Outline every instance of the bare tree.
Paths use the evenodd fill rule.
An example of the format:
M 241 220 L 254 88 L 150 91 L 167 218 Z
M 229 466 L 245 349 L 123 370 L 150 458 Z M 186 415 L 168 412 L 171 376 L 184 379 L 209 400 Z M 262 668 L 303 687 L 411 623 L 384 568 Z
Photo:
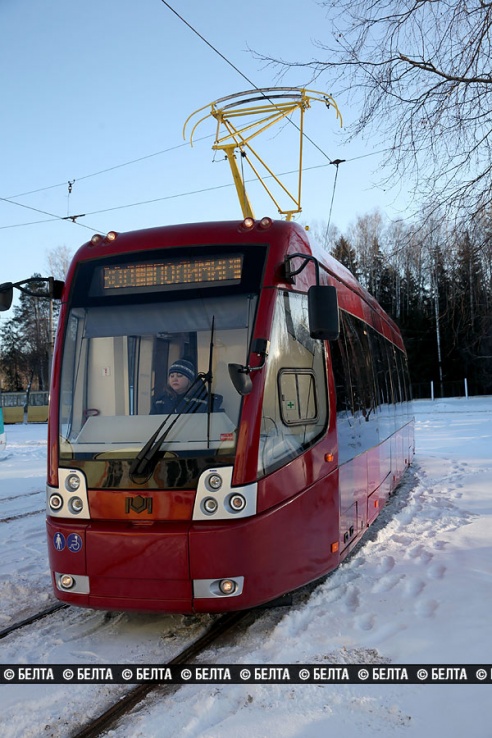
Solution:
M 374 210 L 372 213 L 357 217 L 354 223 L 349 230 L 349 240 L 357 252 L 360 271 L 360 280 L 375 297 L 379 298 L 379 283 L 382 267 L 382 249 L 384 229 L 383 216 L 379 210 Z
M 67 246 L 58 246 L 46 252 L 49 275 L 54 277 L 59 280 L 63 281 L 65 279 L 73 255 L 70 251 Z
M 303 67 L 311 74 L 310 82 L 319 77 L 329 84 L 330 93 L 339 99 L 344 97 L 362 109 L 350 133 L 351 137 L 363 133 L 385 145 L 390 177 L 413 178 L 415 193 L 460 216 L 472 216 L 490 209 L 492 198 L 492 129 L 490 123 L 492 108 L 492 65 L 491 58 L 492 3 L 484 0 L 339 0 L 325 0 L 321 4 L 329 10 L 327 29 L 333 39 L 315 44 L 322 53 L 321 58 L 306 62 L 278 62 L 284 69 L 290 66 Z

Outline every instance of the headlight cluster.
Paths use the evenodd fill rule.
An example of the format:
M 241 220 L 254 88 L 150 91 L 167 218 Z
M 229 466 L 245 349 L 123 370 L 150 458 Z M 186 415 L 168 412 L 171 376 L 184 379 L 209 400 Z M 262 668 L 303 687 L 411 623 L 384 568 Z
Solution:
M 246 506 L 247 502 L 243 495 L 237 493 L 233 493 L 225 496 L 223 500 L 224 505 L 227 511 L 231 513 L 241 512 Z M 217 473 L 212 473 L 205 479 L 205 488 L 212 493 L 220 490 L 223 485 L 222 477 Z M 204 513 L 211 516 L 215 514 L 219 507 L 219 503 L 216 497 L 208 496 L 202 500 L 201 507 Z
M 239 487 L 232 487 L 232 481 L 233 467 L 221 467 L 217 469 L 210 469 L 202 474 L 198 484 L 193 520 L 206 520 L 210 519 L 221 520 L 254 515 L 256 511 L 256 493 L 257 487 L 256 483 Z
M 59 469 L 59 490 L 48 489 L 48 506 L 50 514 L 65 516 L 70 516 L 89 517 L 87 505 L 87 494 L 84 474 L 78 470 L 73 470 Z

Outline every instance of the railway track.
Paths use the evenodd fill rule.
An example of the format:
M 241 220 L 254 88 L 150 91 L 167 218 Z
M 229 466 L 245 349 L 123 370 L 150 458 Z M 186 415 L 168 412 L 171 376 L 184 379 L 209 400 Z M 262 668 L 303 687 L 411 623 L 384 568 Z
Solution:
M 4 629 L 0 630 L 0 640 L 6 637 L 12 633 L 30 625 L 60 610 L 69 608 L 68 604 L 58 602 L 33 615 L 20 620 Z
M 8 516 L 0 518 L 0 523 L 5 523 L 44 513 L 46 509 L 44 504 L 42 508 L 34 510 L 22 510 L 18 512 L 15 512 L 15 503 L 26 498 L 37 497 L 43 496 L 43 502 L 44 500 L 44 490 L 37 490 L 35 491 L 29 492 L 22 494 L 1 498 L 2 506 L 6 503 L 10 503 L 9 507 L 14 506 L 14 512 Z
M 45 506 L 42 509 L 21 513 L 9 516 L 4 518 L 0 518 L 0 523 L 6 523 L 25 518 L 30 517 L 41 514 L 46 512 Z
M 66 738 L 94 738 L 99 737 L 128 715 L 149 695 L 155 694 L 164 699 L 179 689 L 181 685 L 156 682 L 149 682 L 133 686 L 115 685 L 107 695 L 108 703 L 100 702 L 100 713 L 83 724 L 66 720 L 62 735 Z M 146 663 L 151 663 L 156 669 L 193 663 L 206 649 L 215 644 L 219 646 L 226 636 L 230 636 L 265 614 L 265 610 L 261 608 L 253 610 L 236 612 L 219 615 L 204 631 L 184 639 L 176 644 L 178 653 L 174 649 L 162 663 L 157 660 L 154 652 L 152 662 L 142 654 Z M 67 610 L 76 615 L 77 609 L 65 603 L 56 603 L 35 614 L 17 622 L 0 631 L 0 640 L 12 634 L 14 638 L 19 635 L 22 643 L 23 635 L 29 640 L 29 626 L 35 626 L 36 622 L 55 615 L 58 611 Z M 53 621 L 54 633 L 56 630 L 58 621 Z M 51 626 L 48 622 L 48 629 L 51 633 Z M 50 638 L 47 630 L 45 637 Z M 278 604 L 285 604 L 279 600 Z
M 17 495 L 13 495 L 8 497 L 3 497 L 1 502 L 9 502 L 16 501 L 23 498 L 37 496 L 45 494 L 44 490 L 37 490 Z
M 102 713 L 75 732 L 70 734 L 70 738 L 97 738 L 105 731 L 112 728 L 116 722 L 130 713 L 149 693 L 158 692 L 164 695 L 169 694 L 179 689 L 180 685 L 172 684 L 149 683 L 136 686 L 125 694 L 124 700 L 120 698 Z M 234 612 L 219 617 L 208 630 L 180 652 L 177 656 L 163 664 L 155 664 L 156 667 L 169 667 L 193 662 L 196 658 L 212 644 L 218 644 L 222 638 L 234 628 L 246 623 L 248 620 L 252 622 L 264 612 L 259 610 Z

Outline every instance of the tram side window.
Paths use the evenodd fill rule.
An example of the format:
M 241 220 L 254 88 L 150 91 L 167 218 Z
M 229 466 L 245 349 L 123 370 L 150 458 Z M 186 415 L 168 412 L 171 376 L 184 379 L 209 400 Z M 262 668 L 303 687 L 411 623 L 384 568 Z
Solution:
M 393 402 L 391 374 L 391 367 L 389 357 L 389 353 L 386 339 L 374 330 L 370 330 L 370 339 L 378 396 L 378 404 L 383 408 L 390 406 Z
M 375 383 L 371 350 L 368 337 L 368 327 L 365 323 L 350 315 L 344 314 L 345 332 L 352 387 L 352 412 L 356 415 L 360 414 L 365 420 L 369 419 L 376 409 L 378 403 Z
M 408 360 L 405 353 L 399 351 L 398 355 L 400 367 L 400 372 L 402 379 L 402 386 L 404 387 L 405 399 L 406 402 L 411 402 L 412 398 L 412 386 L 410 382 L 410 373 L 408 367 Z
M 412 398 L 411 395 L 411 388 L 407 357 L 403 352 L 399 351 L 397 352 L 398 358 L 398 369 L 402 391 L 402 399 L 406 402 L 410 402 Z
M 391 436 L 404 420 L 403 415 L 408 414 L 407 402 L 410 398 L 408 372 L 405 354 L 369 325 L 342 310 L 340 316 L 340 339 L 331 344 L 331 359 L 337 398 L 337 427 L 339 451 L 339 460 L 341 464 Z
M 393 391 L 393 400 L 396 405 L 399 405 L 404 400 L 403 389 L 401 380 L 402 380 L 399 368 L 398 356 L 399 352 L 394 345 L 390 345 L 389 348 L 391 367 L 391 371 Z
M 410 378 L 407 359 L 406 355 L 401 351 L 397 350 L 397 359 L 398 373 L 400 381 L 402 404 L 401 411 L 402 417 L 402 421 L 410 419 L 411 413 L 411 389 Z
M 340 338 L 331 344 L 331 359 L 337 398 L 337 426 L 339 453 L 339 463 L 343 463 L 378 443 L 378 397 L 369 337 L 370 327 L 353 316 L 341 311 L 340 316 Z
M 395 373 L 395 347 L 383 336 L 371 328 L 370 335 L 375 371 L 379 405 L 379 425 L 380 441 L 389 438 L 395 431 L 397 426 L 396 409 L 398 382 Z
M 348 355 L 347 350 L 343 313 L 341 311 L 340 316 L 340 334 L 338 340 L 330 344 L 331 358 L 331 363 L 334 379 L 337 406 L 336 404 L 337 415 L 340 416 L 340 414 L 348 416 L 352 414 L 354 405 L 353 400 L 353 393 Z
M 323 342 L 314 339 L 309 335 L 307 295 L 285 292 L 278 295 L 273 321 L 269 355 L 267 364 L 261 424 L 258 472 L 260 476 L 270 472 L 299 455 L 321 436 L 328 424 L 328 403 Z

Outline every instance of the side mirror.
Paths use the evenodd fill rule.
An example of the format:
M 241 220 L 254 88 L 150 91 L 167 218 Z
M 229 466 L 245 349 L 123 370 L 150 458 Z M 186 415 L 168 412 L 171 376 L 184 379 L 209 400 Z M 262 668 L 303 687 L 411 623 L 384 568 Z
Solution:
M 337 292 L 335 286 L 321 285 L 312 285 L 308 291 L 308 303 L 309 325 L 310 333 L 311 337 L 316 339 L 333 341 L 338 339 L 339 335 L 339 316 Z
M 41 277 L 34 277 L 14 283 L 8 282 L 0 284 L 0 311 L 4 311 L 9 310 L 12 304 L 13 296 L 13 288 L 15 287 L 25 294 L 35 297 L 45 298 L 61 300 L 65 282 L 49 277 L 45 278 Z M 34 292 L 24 286 L 40 282 L 48 282 L 48 289 L 46 293 Z
M 51 298 L 57 300 L 61 300 L 62 295 L 64 287 L 64 281 L 49 278 L 50 282 L 49 283 L 49 290 Z
M 228 364 L 229 375 L 233 385 L 237 392 L 242 396 L 247 395 L 251 392 L 253 387 L 251 378 L 247 370 L 247 367 L 234 363 Z
M 249 365 L 244 366 L 239 364 L 233 363 L 228 364 L 229 375 L 233 385 L 237 392 L 241 395 L 248 395 L 252 390 L 253 385 L 250 375 L 253 372 L 261 370 L 265 365 L 269 351 L 270 341 L 264 338 L 258 338 L 254 340 L 251 349 L 252 353 L 256 353 L 263 361 L 257 366 L 253 367 Z
M 12 304 L 13 296 L 13 283 L 9 282 L 0 284 L 0 311 L 5 311 L 9 310 Z

